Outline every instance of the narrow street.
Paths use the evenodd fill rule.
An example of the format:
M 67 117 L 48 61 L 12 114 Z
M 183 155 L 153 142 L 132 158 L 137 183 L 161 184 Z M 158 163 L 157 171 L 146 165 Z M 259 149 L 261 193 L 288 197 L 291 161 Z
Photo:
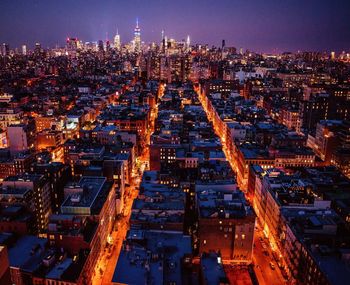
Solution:
M 98 270 L 99 274 L 95 275 L 92 283 L 93 285 L 106 284 L 111 284 L 112 279 L 114 272 L 118 259 L 122 245 L 122 243 L 126 235 L 129 228 L 129 223 L 133 201 L 138 196 L 138 191 L 136 188 L 140 181 L 137 176 L 133 179 L 133 183 L 128 187 L 126 187 L 126 195 L 129 195 L 124 206 L 124 216 L 116 220 L 115 229 L 112 233 L 112 240 L 113 244 L 105 249 L 99 259 L 98 266 Z M 140 168 L 140 176 L 141 178 L 144 168 L 144 161 Z
M 125 187 L 125 193 L 126 197 L 123 209 L 124 215 L 118 219 L 116 221 L 112 235 L 112 245 L 106 247 L 104 251 L 100 255 L 95 276 L 92 281 L 92 285 L 106 285 L 111 284 L 115 269 L 117 264 L 123 241 L 125 238 L 130 226 L 129 222 L 134 199 L 138 197 L 138 189 L 140 185 L 143 174 L 143 172 L 149 168 L 149 157 L 150 153 L 149 150 L 150 138 L 155 128 L 155 123 L 158 113 L 158 103 L 151 112 L 151 119 L 146 134 L 146 146 L 141 153 L 136 159 L 136 166 L 133 172 L 133 177 L 129 187 Z M 163 96 L 165 89 L 165 85 L 160 84 L 158 91 L 158 99 Z
M 287 284 L 285 280 L 282 275 L 281 271 L 278 265 L 273 256 L 271 247 L 269 245 L 268 239 L 265 238 L 262 230 L 259 228 L 255 231 L 254 244 L 253 259 L 254 267 L 255 272 L 259 281 L 259 285 L 278 285 Z M 263 244 L 266 245 L 266 248 L 263 248 Z
M 269 242 L 264 238 L 262 230 L 258 229 L 255 233 L 254 243 L 253 258 L 254 270 L 257 276 L 260 285 L 281 285 L 286 283 L 276 262 L 273 257 L 271 248 Z M 213 123 L 213 127 L 215 132 L 219 137 L 222 144 L 222 148 L 226 158 L 234 172 L 237 173 L 237 167 L 232 155 L 228 150 L 229 148 L 223 137 L 219 136 L 219 127 Z M 199 88 L 195 88 L 202 106 L 206 113 L 209 121 L 214 122 L 211 118 L 211 116 L 205 105 L 205 94 L 201 93 Z M 265 240 L 264 244 L 266 245 L 265 250 L 262 246 L 260 239 L 263 241 Z

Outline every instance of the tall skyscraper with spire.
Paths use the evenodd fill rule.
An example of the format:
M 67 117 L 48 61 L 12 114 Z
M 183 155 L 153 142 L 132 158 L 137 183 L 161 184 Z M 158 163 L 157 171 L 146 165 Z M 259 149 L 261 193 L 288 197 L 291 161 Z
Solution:
M 190 49 L 190 37 L 188 34 L 186 41 L 186 51 L 189 51 Z
M 141 50 L 141 31 L 139 26 L 139 22 L 137 18 L 136 22 L 136 26 L 134 30 L 134 52 L 139 53 Z
M 164 54 L 165 52 L 165 39 L 164 30 L 162 30 L 161 33 L 161 49 Z
M 162 30 L 161 33 L 161 45 L 163 43 L 164 37 L 164 30 Z
M 114 48 L 119 51 L 121 49 L 121 45 L 120 36 L 117 28 L 116 34 L 114 38 Z

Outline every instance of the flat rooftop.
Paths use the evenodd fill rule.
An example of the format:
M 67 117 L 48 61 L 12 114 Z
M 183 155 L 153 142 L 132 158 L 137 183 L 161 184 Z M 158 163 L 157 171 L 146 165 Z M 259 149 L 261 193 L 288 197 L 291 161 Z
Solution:
M 253 210 L 246 201 L 243 192 L 239 191 L 228 191 L 206 190 L 197 191 L 197 205 L 199 209 L 199 213 L 201 218 L 210 218 L 214 216 L 225 218 L 243 218 L 254 214 Z
M 103 202 L 102 204 L 103 206 L 104 201 L 100 201 L 98 200 L 106 198 L 106 191 L 109 191 L 110 186 L 105 177 L 83 176 L 80 180 L 77 185 L 73 185 L 66 187 L 67 191 L 72 190 L 72 194 L 68 196 L 61 206 L 61 210 L 62 214 L 92 214 L 94 208 L 99 202 Z
M 32 269 L 33 271 L 37 267 L 39 267 L 42 261 L 44 249 L 48 241 L 46 238 L 39 238 L 35 236 L 30 236 L 28 235 L 21 238 L 17 241 L 13 247 L 9 248 L 8 252 L 10 264 L 11 267 Z
M 214 285 L 227 284 L 228 282 L 221 259 L 220 255 L 219 255 L 215 253 L 210 253 L 208 254 L 202 254 L 201 258 L 200 259 L 201 270 L 206 284 Z
M 12 197 L 17 198 L 21 198 L 25 197 L 28 193 L 32 192 L 34 190 L 27 188 L 20 188 L 16 187 L 16 188 L 15 188 L 4 187 L 0 188 L 0 199 L 3 198 L 8 198 Z
M 61 262 L 55 265 L 49 272 L 46 276 L 46 278 L 50 279 L 54 279 L 58 280 L 61 279 L 61 278 L 64 273 L 71 265 L 73 261 L 71 258 L 66 258 Z
M 192 253 L 190 237 L 177 232 L 169 232 L 147 231 L 140 233 L 140 231 L 134 232 L 131 230 L 122 248 L 114 274 L 112 281 L 124 284 L 152 284 L 156 285 L 169 284 L 182 284 L 182 273 L 181 264 L 184 256 Z

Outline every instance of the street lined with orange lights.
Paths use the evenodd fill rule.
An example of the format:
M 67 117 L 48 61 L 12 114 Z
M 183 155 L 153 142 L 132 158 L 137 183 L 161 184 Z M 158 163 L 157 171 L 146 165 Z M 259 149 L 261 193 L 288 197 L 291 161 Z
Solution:
M 260 284 L 273 285 L 278 285 L 285 284 L 286 282 L 283 277 L 280 269 L 274 257 L 273 250 L 270 245 L 269 241 L 266 239 L 264 234 L 262 230 L 256 230 L 254 239 L 253 262 L 255 266 L 254 270 Z M 236 163 L 232 155 L 228 150 L 227 142 L 223 134 L 221 134 L 219 126 L 214 124 L 215 120 L 212 119 L 212 115 L 207 108 L 205 102 L 205 94 L 201 90 L 200 86 L 195 88 L 202 106 L 206 113 L 209 121 L 213 123 L 213 127 L 216 134 L 220 139 L 225 156 L 234 172 L 237 173 L 237 168 Z M 266 240 L 265 247 L 264 249 L 260 243 L 260 239 L 262 241 Z
M 155 123 L 158 113 L 158 103 L 151 112 L 151 118 L 149 127 L 146 133 L 146 146 L 142 151 L 142 152 L 136 159 L 136 166 L 132 172 L 133 174 L 132 181 L 129 187 L 126 187 L 125 192 L 126 197 L 123 209 L 123 216 L 117 220 L 110 238 L 111 243 L 103 250 L 97 264 L 94 277 L 92 281 L 92 285 L 106 285 L 111 284 L 113 276 L 118 260 L 123 242 L 126 236 L 130 226 L 129 222 L 132 210 L 133 201 L 138 195 L 138 191 L 141 181 L 143 173 L 149 166 L 149 157 L 150 153 L 149 150 L 150 138 L 155 129 Z M 160 83 L 158 90 L 158 99 L 163 96 L 165 89 L 164 85 Z

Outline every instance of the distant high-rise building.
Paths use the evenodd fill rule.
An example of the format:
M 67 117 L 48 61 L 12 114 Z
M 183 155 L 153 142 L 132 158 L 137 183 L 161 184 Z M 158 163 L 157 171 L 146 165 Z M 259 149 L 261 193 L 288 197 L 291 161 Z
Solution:
M 331 59 L 334 60 L 335 58 L 335 52 L 333 50 L 331 53 Z
M 114 38 L 114 48 L 119 51 L 121 48 L 121 43 L 120 36 L 118 32 L 118 29 L 117 32 Z
M 40 55 L 41 51 L 41 44 L 40 43 L 36 43 L 35 45 L 34 52 L 35 55 Z
M 98 43 L 98 51 L 104 51 L 104 44 L 102 40 L 99 40 Z
M 134 30 L 134 52 L 139 53 L 141 50 L 141 31 L 139 25 L 138 19 L 137 18 L 136 25 L 136 26 Z
M 77 38 L 67 38 L 66 44 L 67 50 L 69 50 L 73 51 L 77 50 L 79 41 Z
M 22 45 L 22 55 L 27 55 L 27 46 L 26 45 Z
M 226 45 L 224 38 L 222 41 L 222 49 L 224 49 Z
M 163 40 L 164 44 L 164 51 L 166 52 L 168 48 L 168 38 L 166 35 L 164 38 L 164 42 Z
M 105 48 L 107 52 L 108 51 L 112 48 L 111 47 L 110 42 L 107 38 L 105 46 L 107 47 Z
M 164 37 L 164 30 L 162 30 L 161 33 L 161 43 L 163 43 Z
M 186 41 L 186 50 L 188 51 L 190 48 L 190 37 L 188 34 Z
M 4 56 L 8 56 L 10 52 L 10 49 L 8 44 L 7 43 L 3 43 L 2 46 L 1 51 L 1 55 Z

